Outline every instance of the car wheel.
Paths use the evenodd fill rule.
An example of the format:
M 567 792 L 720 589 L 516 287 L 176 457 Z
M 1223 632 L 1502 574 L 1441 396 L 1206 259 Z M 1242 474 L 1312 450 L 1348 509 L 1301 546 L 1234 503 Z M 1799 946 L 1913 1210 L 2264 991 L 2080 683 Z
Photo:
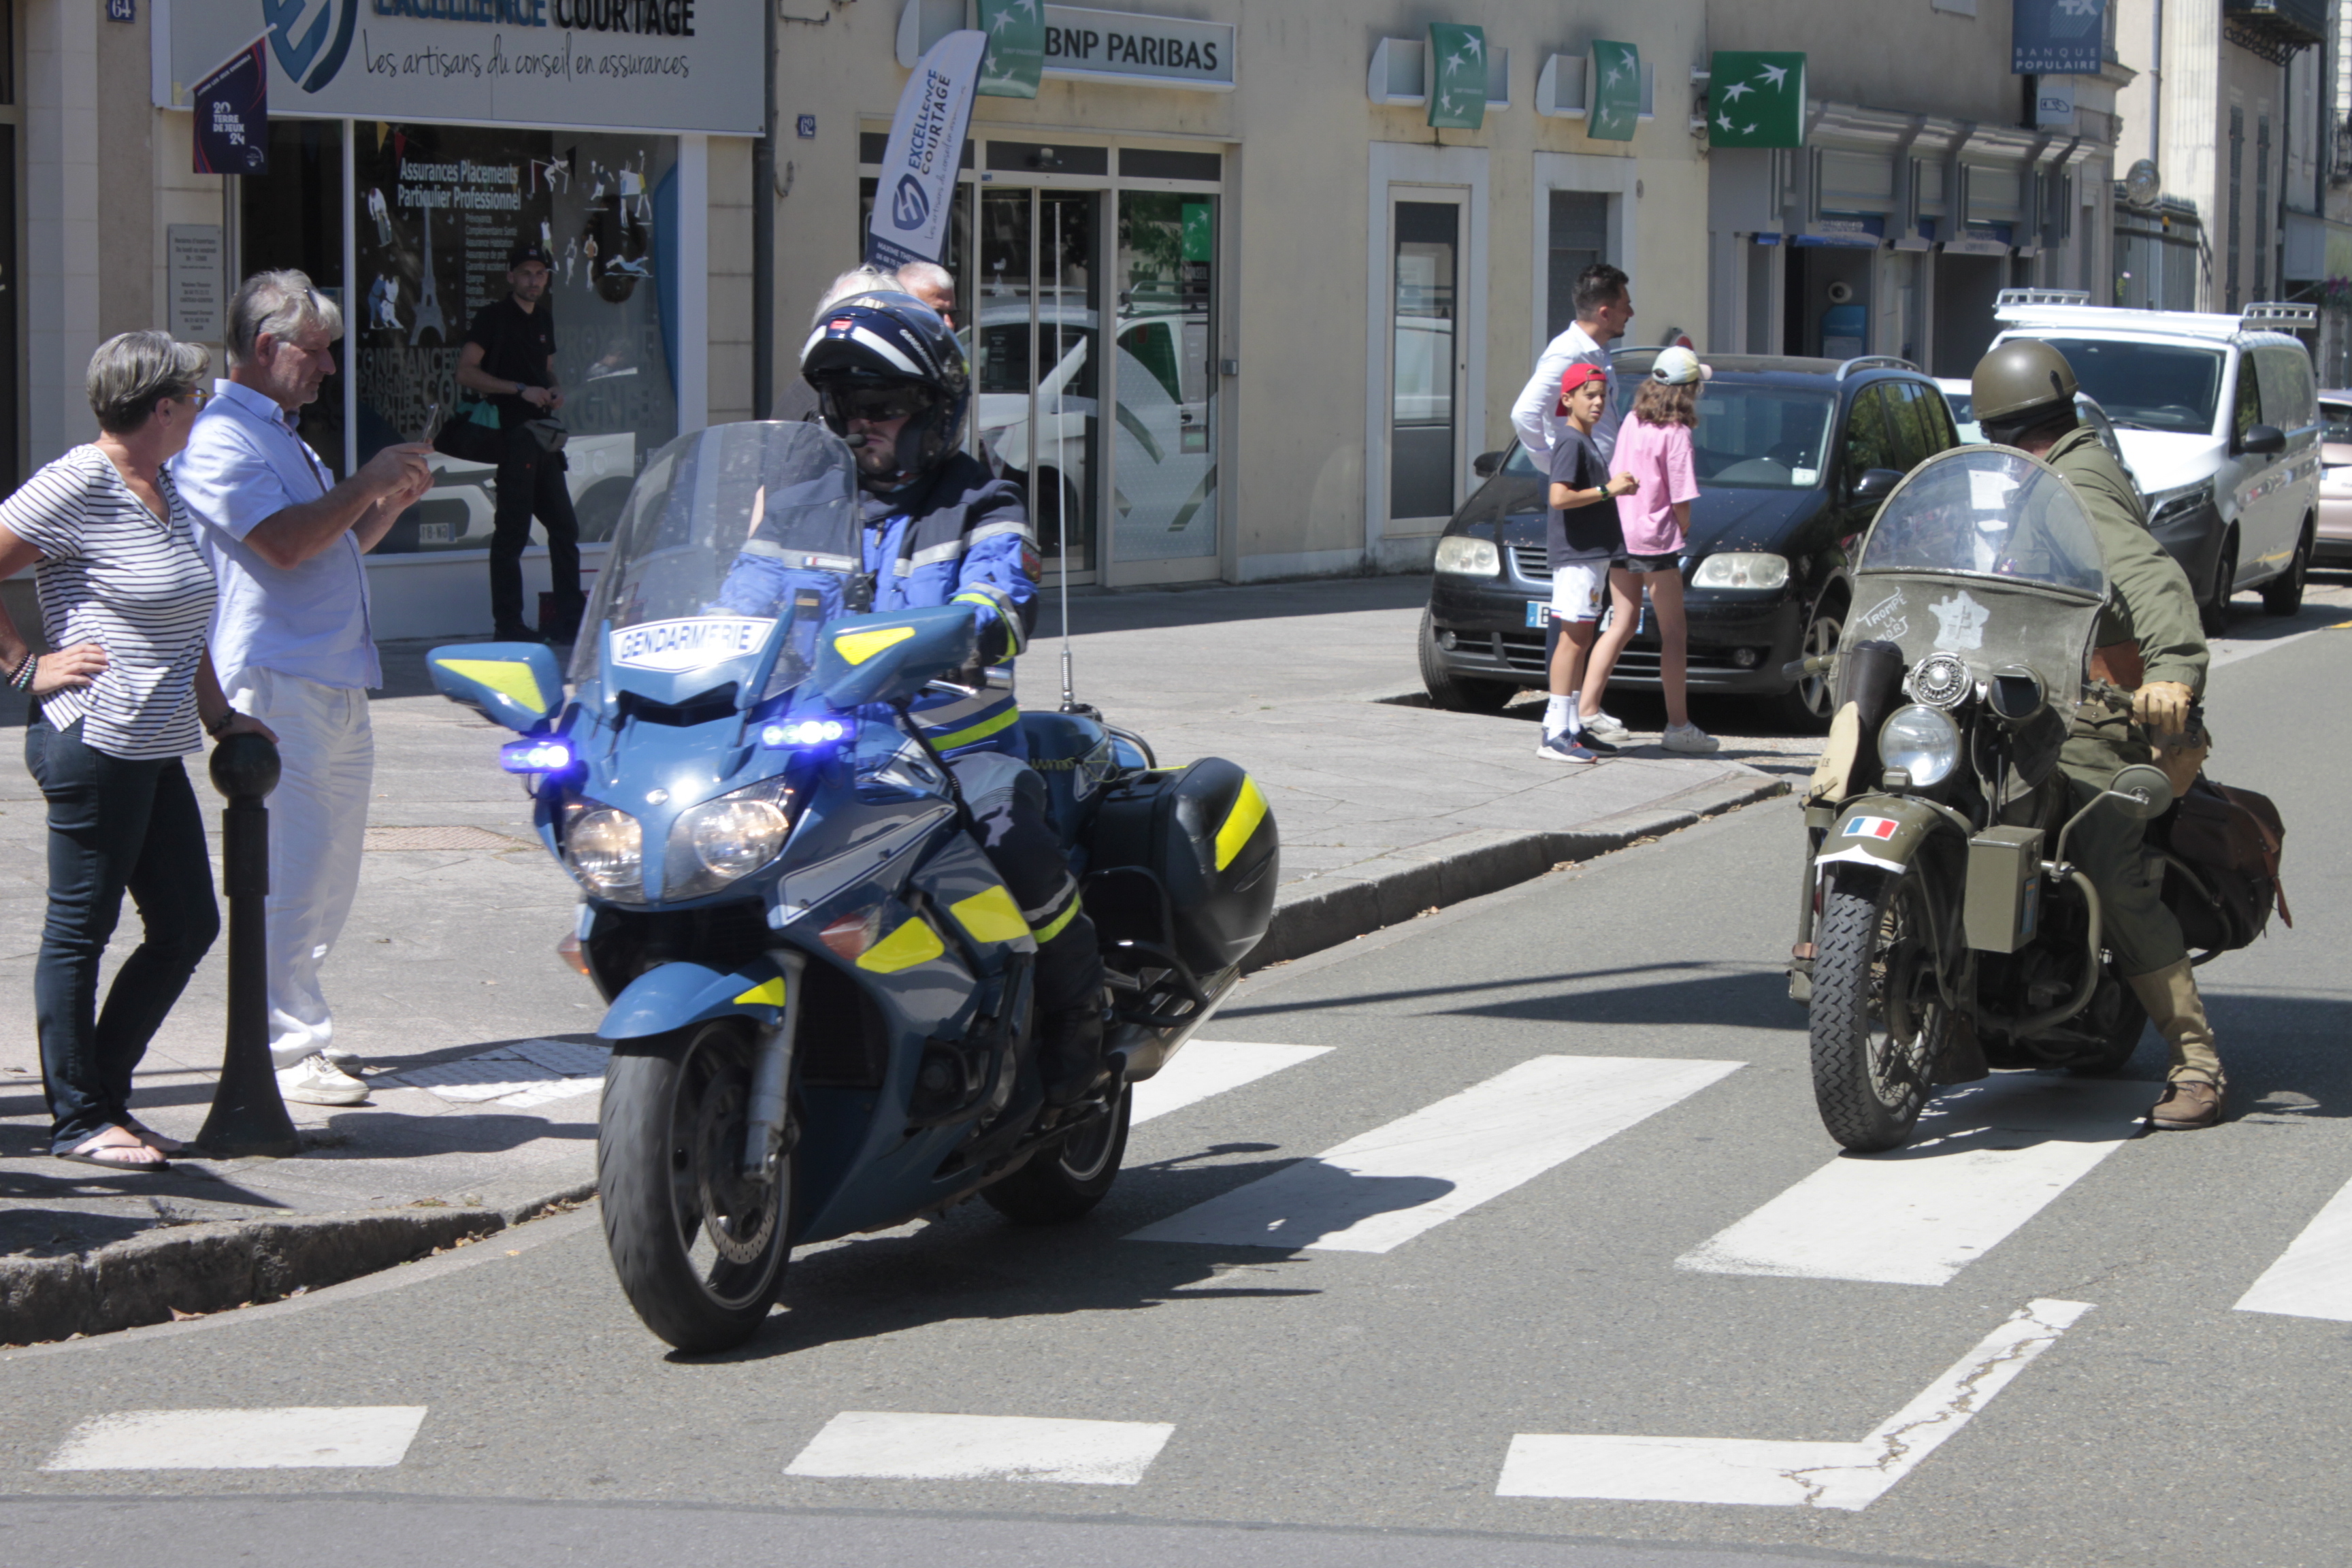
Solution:
M 1432 613 L 1425 607 L 1419 636 L 1419 664 L 1425 689 L 1434 706 L 1449 710 L 1465 712 L 1498 712 L 1517 692 L 1517 683 L 1460 677 L 1445 665 Z
M 2314 526 L 2307 520 L 2286 570 L 2263 588 L 2263 609 L 2267 615 L 2276 617 L 2291 616 L 2298 613 L 2303 604 L 2305 582 L 2314 542 Z
M 2227 630 L 2230 601 L 2234 593 L 2239 556 L 2237 535 L 2233 530 L 2225 536 L 2216 564 L 2208 601 L 2200 606 L 2200 625 L 2208 637 L 2222 635 Z
M 1833 714 L 1833 674 L 1805 675 L 1778 700 L 1779 715 L 1786 723 L 1806 731 L 1825 731 Z M 1842 643 L 1846 603 L 1835 593 L 1825 593 L 1809 616 L 1800 648 L 1800 657 L 1807 659 L 1836 654 Z

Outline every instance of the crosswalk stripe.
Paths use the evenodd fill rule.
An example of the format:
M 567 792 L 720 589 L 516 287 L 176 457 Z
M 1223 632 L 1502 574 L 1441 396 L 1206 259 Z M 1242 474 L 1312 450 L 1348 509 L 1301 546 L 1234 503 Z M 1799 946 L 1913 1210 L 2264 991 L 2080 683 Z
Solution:
M 1676 1260 L 1676 1267 L 1691 1271 L 1941 1286 L 2017 1229 L 2135 1134 L 2150 1093 L 2145 1084 L 2097 1083 L 2019 1074 L 1948 1091 L 1929 1103 L 1914 1143 L 1889 1154 L 1841 1156 Z
M 2235 1310 L 2352 1322 L 2352 1184 L 2348 1184 L 2326 1205 L 2281 1256 L 2236 1304 Z
M 849 1411 L 835 1416 L 787 1467 L 785 1474 L 801 1477 L 924 1479 L 985 1479 L 1096 1485 L 1137 1485 L 1175 1428 L 1170 1424 L 862 1411 Z
M 1279 1172 L 1132 1233 L 1129 1240 L 1382 1253 L 1528 1181 L 1706 1087 L 1744 1064 L 1728 1061 L 1546 1056 L 1531 1058 L 1484 1082 Z
M 1130 1124 L 1139 1124 L 1328 1053 L 1333 1047 L 1220 1041 L 1191 1041 L 1157 1075 L 1134 1087 Z
M 425 1406 L 366 1406 L 125 1411 L 85 1420 L 42 1468 L 48 1471 L 394 1467 L 401 1463 L 427 1411 Z
M 2000 1390 L 2086 1311 L 2087 1304 L 2038 1299 L 2009 1320 L 1886 1422 L 1860 1442 L 1772 1441 L 1695 1437 L 1521 1435 L 1513 1438 L 1496 1489 L 1497 1496 L 1822 1508 L 1859 1512 L 1886 1492 L 1989 1405 Z

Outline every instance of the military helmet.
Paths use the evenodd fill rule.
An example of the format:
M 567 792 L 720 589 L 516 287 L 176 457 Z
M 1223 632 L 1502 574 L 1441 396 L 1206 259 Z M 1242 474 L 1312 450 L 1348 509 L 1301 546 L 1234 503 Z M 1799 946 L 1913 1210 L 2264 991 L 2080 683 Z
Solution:
M 1980 426 L 2024 426 L 2037 422 L 2037 417 L 2072 408 L 2078 388 L 2077 379 L 2064 356 L 2045 342 L 2021 338 L 1998 345 L 1979 363 L 1972 376 L 1972 417 Z

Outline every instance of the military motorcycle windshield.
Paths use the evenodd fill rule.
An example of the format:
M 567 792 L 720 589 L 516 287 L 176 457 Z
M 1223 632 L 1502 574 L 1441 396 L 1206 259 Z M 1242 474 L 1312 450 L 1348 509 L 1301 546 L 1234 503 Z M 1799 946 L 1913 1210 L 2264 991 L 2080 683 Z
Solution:
M 789 689 L 807 676 L 818 627 L 841 610 L 844 583 L 858 568 L 858 495 L 854 454 L 836 436 L 814 423 L 744 423 L 715 426 L 677 438 L 658 450 L 639 474 L 614 531 L 612 550 L 591 597 L 584 625 L 605 627 L 603 648 L 593 636 L 579 639 L 572 673 L 575 682 L 594 677 L 601 651 L 615 681 L 661 700 L 676 702 L 751 678 L 774 634 L 781 644 L 762 697 Z
M 2023 666 L 2036 671 L 2053 705 L 2068 707 L 2079 698 L 2086 655 L 2107 586 L 2095 534 L 2080 496 L 2053 468 L 2019 450 L 1971 445 L 1941 454 L 1916 468 L 1888 498 L 1862 546 L 1848 641 L 1880 640 L 1897 645 L 1910 665 L 1937 652 L 1958 656 L 1979 682 L 2004 667 Z

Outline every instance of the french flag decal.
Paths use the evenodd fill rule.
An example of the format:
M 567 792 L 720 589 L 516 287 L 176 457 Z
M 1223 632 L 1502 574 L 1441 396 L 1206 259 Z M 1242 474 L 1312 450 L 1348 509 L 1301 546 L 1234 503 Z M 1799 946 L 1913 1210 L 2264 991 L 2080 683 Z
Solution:
M 1858 816 L 1847 822 L 1843 830 L 1842 837 L 1873 838 L 1882 840 L 1892 839 L 1899 826 L 1896 820 L 1880 817 Z

